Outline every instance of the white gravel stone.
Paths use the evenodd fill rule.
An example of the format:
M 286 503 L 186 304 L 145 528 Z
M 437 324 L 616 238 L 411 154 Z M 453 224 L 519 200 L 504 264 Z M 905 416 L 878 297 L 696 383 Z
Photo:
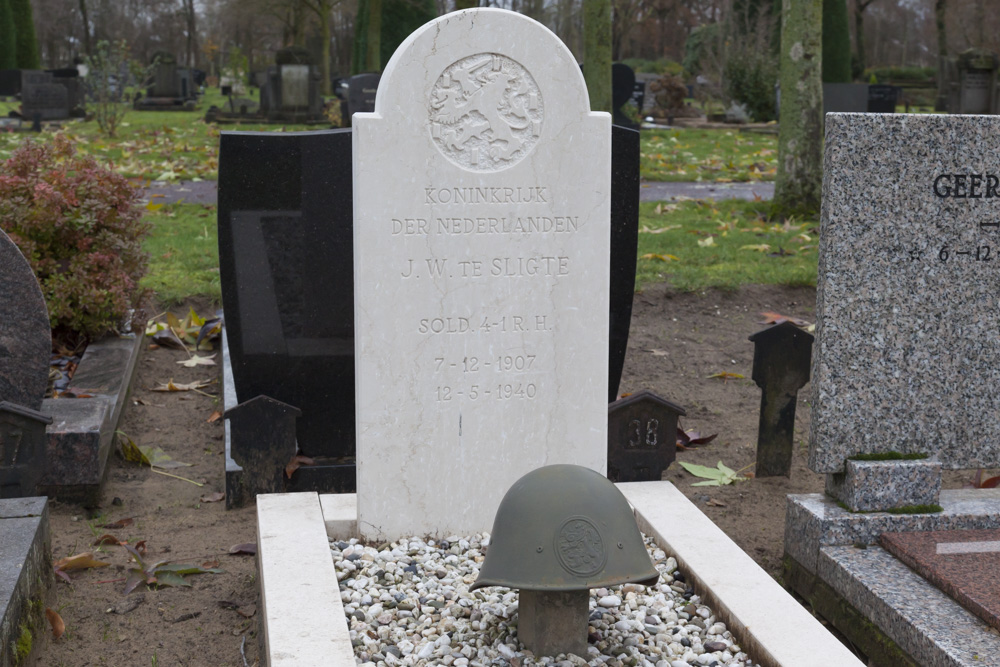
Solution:
M 469 537 L 450 536 L 443 541 L 409 538 L 377 549 L 354 540 L 330 544 L 358 664 L 380 667 L 445 665 L 449 667 L 475 667 L 505 664 L 532 667 L 536 665 L 575 667 L 582 665 L 617 667 L 697 667 L 717 661 L 719 665 L 748 667 L 756 664 L 733 643 L 726 627 L 694 594 L 685 599 L 687 584 L 672 578 L 677 562 L 647 539 L 647 547 L 661 576 L 657 585 L 646 587 L 634 584 L 591 590 L 588 655 L 536 656 L 523 648 L 517 637 L 517 592 L 495 586 L 470 593 L 467 588 L 476 580 L 490 535 L 482 534 Z M 729 650 L 712 653 L 702 647 L 707 641 L 723 641 Z

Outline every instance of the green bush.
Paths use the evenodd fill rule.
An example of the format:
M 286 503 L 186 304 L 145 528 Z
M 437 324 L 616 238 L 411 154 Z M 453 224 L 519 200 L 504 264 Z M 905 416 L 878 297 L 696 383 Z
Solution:
M 866 69 L 863 74 L 863 80 L 869 80 L 874 75 L 879 83 L 899 82 L 916 83 L 925 83 L 929 86 L 933 86 L 937 73 L 937 69 L 933 67 L 924 67 L 909 66 L 905 67 L 876 67 Z
M 778 65 L 769 52 L 732 52 L 726 60 L 723 75 L 723 86 L 725 94 L 734 101 L 745 104 L 752 119 L 757 122 L 766 122 L 776 119 L 775 100 L 775 84 L 778 79 Z
M 129 181 L 90 158 L 77 155 L 70 138 L 59 135 L 46 144 L 25 140 L 0 167 L 0 225 L 27 258 L 38 279 L 47 303 L 51 326 L 57 336 L 75 333 L 94 338 L 119 327 L 144 295 L 138 282 L 146 272 L 148 257 L 140 244 L 149 231 L 149 224 L 143 221 L 138 191 Z
M 646 73 L 662 75 L 683 75 L 684 69 L 681 64 L 669 59 L 665 58 L 657 60 L 649 60 L 638 58 L 631 58 L 621 61 L 638 73 Z
M 700 26 L 693 29 L 685 42 L 684 56 L 682 65 L 686 73 L 690 76 L 698 75 L 708 65 L 708 61 L 714 59 L 718 51 L 721 28 L 720 24 L 714 23 Z

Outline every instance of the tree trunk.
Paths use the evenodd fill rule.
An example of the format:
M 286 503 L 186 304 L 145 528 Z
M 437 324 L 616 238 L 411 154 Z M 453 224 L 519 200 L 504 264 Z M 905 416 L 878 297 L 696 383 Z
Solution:
M 184 0 L 184 5 L 187 35 L 186 38 L 186 60 L 188 67 L 193 68 L 196 66 L 197 53 L 196 48 L 196 14 L 194 4 L 194 0 Z
M 323 42 L 321 50 L 321 61 L 320 70 L 322 78 L 320 89 L 321 95 L 328 96 L 332 95 L 331 80 L 331 43 L 332 39 L 331 26 L 331 10 L 329 0 L 321 0 L 318 4 L 322 10 L 322 14 L 319 18 L 320 21 L 321 35 Z
M 366 47 L 366 72 L 380 72 L 382 68 L 380 53 L 381 45 L 382 0 L 368 0 L 368 21 Z
M 466 9 L 473 8 L 480 6 L 478 0 L 455 0 L 455 11 Z
M 937 79 L 938 95 L 935 106 L 935 110 L 944 112 L 947 108 L 948 92 L 948 57 L 946 23 L 946 0 L 935 0 L 935 18 L 938 47 L 938 68 Z
M 91 41 L 90 25 L 88 15 L 86 0 L 79 0 L 79 7 L 82 19 L 83 29 L 83 37 L 84 55 L 90 56 L 92 48 Z
M 589 94 L 591 110 L 612 112 L 611 59 L 611 43 L 612 37 L 610 0 L 583 0 L 584 16 L 584 75 Z
M 781 88 L 778 167 L 773 206 L 778 215 L 814 215 L 819 212 L 822 189 L 822 99 L 821 70 L 822 0 L 784 0 L 782 9 Z

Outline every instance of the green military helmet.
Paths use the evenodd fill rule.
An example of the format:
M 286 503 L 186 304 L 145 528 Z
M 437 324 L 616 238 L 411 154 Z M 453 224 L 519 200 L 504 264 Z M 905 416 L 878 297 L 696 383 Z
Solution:
M 490 544 L 478 578 L 469 590 L 490 586 L 495 586 L 540 591 L 573 591 L 634 582 L 644 585 L 656 584 L 659 576 L 647 552 L 630 506 L 625 498 L 612 482 L 595 471 L 581 466 L 561 464 L 539 468 L 521 477 L 506 493 L 496 513 Z

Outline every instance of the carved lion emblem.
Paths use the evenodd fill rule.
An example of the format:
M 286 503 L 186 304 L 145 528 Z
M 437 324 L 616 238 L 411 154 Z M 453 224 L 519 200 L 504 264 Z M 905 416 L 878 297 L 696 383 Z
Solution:
M 597 573 L 604 568 L 607 558 L 607 554 L 602 536 L 596 525 L 585 517 L 577 516 L 566 520 L 561 527 L 555 539 L 556 552 L 561 565 L 569 572 L 581 576 L 589 576 Z
M 537 85 L 527 70 L 514 60 L 498 54 L 484 53 L 464 58 L 447 67 L 433 86 L 429 103 L 430 131 L 435 144 L 450 161 L 468 170 L 484 172 L 499 171 L 517 163 L 531 151 L 540 136 L 543 114 L 542 98 Z

